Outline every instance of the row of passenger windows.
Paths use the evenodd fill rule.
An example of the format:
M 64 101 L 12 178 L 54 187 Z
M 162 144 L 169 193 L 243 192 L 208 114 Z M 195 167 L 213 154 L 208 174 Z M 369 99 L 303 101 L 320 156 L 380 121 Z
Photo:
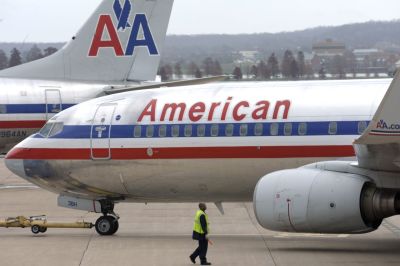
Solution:
M 276 123 L 273 123 L 264 127 L 264 124 L 227 124 L 221 125 L 217 124 L 213 124 L 207 127 L 206 125 L 202 124 L 194 126 L 192 125 L 173 125 L 169 127 L 166 125 L 161 125 L 156 127 L 152 125 L 144 126 L 139 125 L 134 127 L 134 137 L 137 138 L 145 137 L 149 138 L 154 137 L 165 137 L 169 136 L 174 137 L 182 137 L 181 130 L 183 130 L 183 137 L 199 137 L 212 136 L 210 137 L 225 136 L 230 137 L 235 135 L 235 129 L 238 130 L 238 136 L 249 136 L 249 130 L 253 130 L 251 135 L 256 136 L 261 136 L 266 135 L 268 129 L 269 131 L 269 135 L 276 136 L 279 134 L 280 124 Z M 289 136 L 293 135 L 293 123 L 284 123 L 283 128 L 283 136 Z M 337 122 L 330 122 L 328 128 L 328 135 L 336 135 L 338 131 L 338 127 Z M 307 135 L 307 123 L 299 123 L 297 129 L 298 135 L 303 136 Z M 358 134 L 362 134 L 367 127 L 367 122 L 362 121 L 358 123 Z M 167 133 L 169 129 L 170 134 Z

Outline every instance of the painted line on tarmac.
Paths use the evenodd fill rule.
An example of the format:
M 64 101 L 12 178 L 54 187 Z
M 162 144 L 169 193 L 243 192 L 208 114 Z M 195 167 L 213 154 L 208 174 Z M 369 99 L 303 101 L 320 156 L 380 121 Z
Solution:
M 34 185 L 0 185 L 0 190 L 13 189 L 37 189 L 40 188 Z
M 278 234 L 273 237 L 278 238 L 305 238 L 303 237 L 312 238 L 346 238 L 350 235 L 346 234 L 338 234 L 340 235 L 332 234 L 321 234 L 303 233 L 280 233 Z
M 392 223 L 386 220 L 385 219 L 382 223 L 383 226 L 388 230 L 398 237 L 400 237 L 400 228 Z

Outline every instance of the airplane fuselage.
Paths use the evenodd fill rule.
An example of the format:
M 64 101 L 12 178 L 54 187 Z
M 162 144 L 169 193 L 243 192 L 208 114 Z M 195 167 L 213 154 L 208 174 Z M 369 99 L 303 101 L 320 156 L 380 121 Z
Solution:
M 102 94 L 103 90 L 109 85 L 102 84 L 59 81 L 32 80 L 24 79 L 2 79 L 0 81 L 0 90 L 1 94 L 0 101 L 0 153 L 5 153 L 13 146 L 35 132 L 39 131 L 42 126 L 52 117 L 59 112 L 77 104 L 94 98 Z
M 255 185 L 262 176 L 277 170 L 292 168 L 319 161 L 340 158 L 350 158 L 354 156 L 353 142 L 366 128 L 389 85 L 390 80 L 357 80 L 346 81 L 265 82 L 261 83 L 229 83 L 131 92 L 92 100 L 73 107 L 57 115 L 47 124 L 49 128 L 28 138 L 11 151 L 7 157 L 8 165 L 31 182 L 59 194 L 92 199 L 108 198 L 139 202 L 186 201 L 251 201 Z M 52 132 L 53 123 L 58 124 Z

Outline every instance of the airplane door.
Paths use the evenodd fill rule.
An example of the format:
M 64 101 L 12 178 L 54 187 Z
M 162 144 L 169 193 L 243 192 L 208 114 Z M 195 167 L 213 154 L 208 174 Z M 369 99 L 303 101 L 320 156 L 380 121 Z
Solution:
M 61 93 L 59 89 L 46 89 L 45 92 L 46 113 L 46 120 L 50 119 L 53 115 L 62 111 L 62 104 Z
M 110 138 L 111 135 L 112 121 L 117 104 L 115 103 L 106 103 L 100 105 L 97 109 L 92 122 L 91 131 L 91 156 L 92 160 L 107 160 L 111 159 Z

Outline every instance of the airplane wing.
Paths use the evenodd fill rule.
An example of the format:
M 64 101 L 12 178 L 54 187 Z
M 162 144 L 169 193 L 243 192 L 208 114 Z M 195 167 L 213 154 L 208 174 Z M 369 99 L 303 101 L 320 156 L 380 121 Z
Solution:
M 400 71 L 397 72 L 388 90 L 374 116 L 365 132 L 354 142 L 354 146 L 356 153 L 359 167 L 382 171 L 391 171 L 400 172 L 400 115 L 399 111 L 400 103 Z
M 229 76 L 223 75 L 219 76 L 216 76 L 196 79 L 186 80 L 168 82 L 164 82 L 152 84 L 141 85 L 129 87 L 117 88 L 113 88 L 107 89 L 103 92 L 107 95 L 115 94 L 125 92 L 142 90 L 147 89 L 153 89 L 165 87 L 176 87 L 193 85 L 197 85 L 211 83 L 224 80 Z

